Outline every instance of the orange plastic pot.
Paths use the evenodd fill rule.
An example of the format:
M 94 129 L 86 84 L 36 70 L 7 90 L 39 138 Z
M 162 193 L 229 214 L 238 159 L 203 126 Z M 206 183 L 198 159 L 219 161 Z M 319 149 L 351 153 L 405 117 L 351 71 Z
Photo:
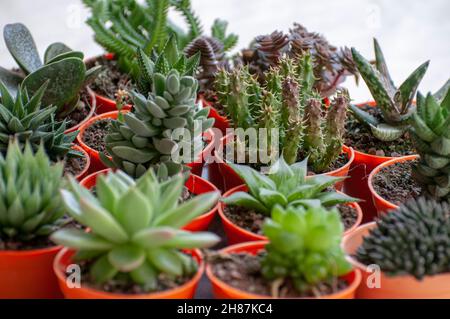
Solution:
M 212 284 L 213 294 L 216 299 L 271 299 L 271 296 L 260 295 L 249 293 L 233 287 L 222 281 L 214 275 L 210 265 L 207 265 L 206 270 L 206 274 Z M 361 279 L 361 274 L 358 270 L 354 270 L 341 278 L 348 282 L 348 287 L 341 291 L 330 295 L 323 296 L 319 299 L 353 299 L 355 294 L 356 289 L 360 283 Z M 235 253 L 242 253 L 255 254 L 264 249 L 268 242 L 266 241 L 260 241 L 258 242 L 244 243 L 227 247 L 219 252 L 224 254 Z
M 63 298 L 55 276 L 52 270 L 53 261 L 57 253 L 61 250 L 61 246 L 55 246 L 43 249 L 20 251 L 16 251 L 0 250 L 0 299 L 38 299 Z
M 267 240 L 267 237 L 254 233 L 243 228 L 235 224 L 225 215 L 224 210 L 226 206 L 222 201 L 218 205 L 218 212 L 221 219 L 224 231 L 227 238 L 227 244 L 232 245 L 247 242 L 251 242 L 258 241 Z M 350 234 L 352 232 L 361 224 L 363 218 L 363 214 L 361 209 L 358 203 L 349 203 L 348 205 L 354 208 L 357 214 L 357 218 L 354 225 L 345 232 L 344 235 Z M 223 199 L 224 198 L 228 197 L 234 193 L 241 191 L 244 192 L 248 192 L 248 187 L 245 185 L 240 185 L 230 190 L 223 195 Z
M 426 277 L 420 281 L 409 275 L 390 277 L 382 272 L 377 274 L 372 270 L 352 257 L 348 257 L 348 259 L 356 269 L 360 270 L 362 275 L 361 283 L 356 291 L 356 297 L 363 299 L 434 299 L 441 298 L 450 299 L 450 274 L 444 274 Z M 368 235 L 370 230 L 376 228 L 376 223 L 372 222 L 361 226 L 349 235 L 345 236 L 342 244 L 345 251 L 349 256 L 353 256 L 356 252 L 358 248 L 363 242 L 363 238 Z M 375 288 L 373 284 L 379 282 L 379 288 Z
M 218 129 L 223 133 L 221 134 L 225 135 L 226 134 L 226 130 L 231 127 L 230 126 L 229 121 L 225 116 L 220 115 L 218 111 L 213 107 L 212 103 L 206 100 L 202 94 L 201 93 L 198 97 L 198 99 L 203 102 L 202 103 L 204 107 L 209 107 L 210 111 L 208 117 L 210 118 L 215 118 L 214 127 Z
M 216 151 L 215 155 L 217 164 L 218 175 L 222 176 L 223 180 L 220 184 L 225 192 L 244 183 L 240 176 L 228 165 Z M 330 172 L 324 173 L 324 175 L 339 177 L 347 177 L 351 166 L 355 158 L 355 154 L 353 148 L 348 147 L 344 145 L 342 151 L 342 152 L 346 154 L 348 158 L 348 162 L 343 166 L 337 169 Z M 222 138 L 221 146 L 223 150 L 228 143 L 232 141 L 232 133 Z M 344 185 L 344 181 L 343 181 L 336 184 L 335 187 L 338 190 L 342 190 Z
M 185 185 L 192 194 L 198 195 L 209 192 L 218 192 L 218 190 L 213 184 L 202 178 L 196 175 L 191 174 L 185 184 Z M 218 202 L 211 210 L 204 214 L 196 218 L 190 223 L 183 228 L 183 229 L 191 231 L 203 231 L 207 230 L 215 215 L 219 206 Z M 103 174 L 107 174 L 111 169 L 105 169 L 89 175 L 80 182 L 80 185 L 90 190 L 96 185 L 96 181 L 98 176 Z
M 81 147 L 77 145 L 73 145 L 73 147 L 72 148 L 77 151 L 82 153 L 84 158 L 86 159 L 86 164 L 83 170 L 77 175 L 75 177 L 77 181 L 81 181 L 88 173 L 90 169 L 90 163 L 91 163 L 89 154 L 82 148 Z
M 378 174 L 382 169 L 395 164 L 418 159 L 420 157 L 417 155 L 412 155 L 410 156 L 406 156 L 402 157 L 394 158 L 381 164 L 374 169 L 370 174 L 368 180 L 368 186 L 371 193 L 372 199 L 377 212 L 378 216 L 387 212 L 398 208 L 398 206 L 390 202 L 377 193 L 373 185 L 373 180 L 376 174 Z
M 66 134 L 74 132 L 78 130 L 87 122 L 93 117 L 96 111 L 96 106 L 97 104 L 95 94 L 89 87 L 85 87 L 90 97 L 90 110 L 88 114 L 85 119 L 76 125 L 67 129 L 66 129 L 64 133 Z
M 72 299 L 191 299 L 194 297 L 196 289 L 204 271 L 205 267 L 202 256 L 199 250 L 189 251 L 199 265 L 198 270 L 194 277 L 186 283 L 175 288 L 163 291 L 146 294 L 122 294 L 110 293 L 94 289 L 83 285 L 79 288 L 72 288 L 66 284 L 67 278 L 65 271 L 69 265 L 73 264 L 72 257 L 76 251 L 65 248 L 59 252 L 54 260 L 53 267 L 54 272 L 56 275 L 60 288 L 63 293 L 65 298 Z

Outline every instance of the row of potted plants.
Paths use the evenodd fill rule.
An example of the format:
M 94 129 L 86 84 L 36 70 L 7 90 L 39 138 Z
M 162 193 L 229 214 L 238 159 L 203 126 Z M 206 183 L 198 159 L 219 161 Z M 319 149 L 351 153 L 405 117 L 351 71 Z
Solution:
M 415 94 L 429 62 L 416 69 L 398 89 L 393 83 L 378 42 L 374 41 L 376 61 L 373 66 L 354 49 L 336 49 L 321 36 L 297 24 L 287 35 L 279 32 L 257 37 L 251 47 L 242 51 L 232 67 L 227 53 L 236 43 L 236 35 L 226 35 L 227 23 L 217 19 L 207 37 L 188 1 L 150 1 L 143 5 L 134 0 L 102 1 L 83 1 L 93 12 L 88 22 L 107 55 L 85 61 L 83 54 L 60 43 L 49 45 L 42 62 L 30 33 L 23 24 L 6 25 L 4 32 L 5 43 L 21 69 L 0 69 L 0 245 L 0 297 L 132 298 L 192 298 L 204 270 L 212 283 L 214 295 L 220 298 L 317 297 L 321 298 L 448 297 L 446 283 L 450 177 L 450 95 L 447 84 L 436 95 Z M 350 74 L 362 76 L 376 101 L 359 105 L 350 104 L 349 93 L 338 85 Z M 214 246 L 220 238 L 206 230 L 218 211 L 230 246 L 219 252 L 202 252 L 197 249 Z M 257 138 L 255 146 L 236 132 L 220 136 L 225 128 L 268 130 L 267 139 Z M 166 17 L 169 7 L 178 11 L 188 20 L 189 32 L 183 32 Z M 238 151 L 242 145 L 244 162 L 229 161 L 221 154 L 229 146 Z M 263 150 L 278 161 L 261 172 L 264 162 L 259 154 L 253 164 L 247 159 Z M 172 154 L 181 148 L 189 150 L 188 161 L 174 161 Z M 200 177 L 205 162 L 209 159 L 209 182 Z M 189 133 L 189 140 L 175 134 L 178 129 Z M 379 216 L 376 224 L 361 224 Z M 224 193 L 219 201 L 219 189 Z

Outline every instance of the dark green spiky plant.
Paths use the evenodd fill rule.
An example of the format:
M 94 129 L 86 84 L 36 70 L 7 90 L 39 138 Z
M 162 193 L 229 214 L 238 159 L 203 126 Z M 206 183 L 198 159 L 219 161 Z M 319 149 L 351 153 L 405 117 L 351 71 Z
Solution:
M 51 164 L 42 147 L 41 146 L 35 154 L 28 143 L 22 152 L 19 143 L 13 140 L 9 144 L 6 157 L 0 153 L 0 238 L 5 241 L 11 240 L 28 241 L 38 237 L 47 236 L 62 224 L 62 218 L 65 212 L 59 193 L 59 189 L 62 185 L 63 163 Z
M 183 189 L 184 178 L 180 174 L 161 183 L 151 170 L 136 181 L 121 171 L 98 177 L 96 185 L 97 197 L 81 186 L 71 177 L 70 188 L 61 192 L 66 209 L 73 218 L 92 231 L 88 232 L 78 229 L 63 229 L 53 234 L 52 239 L 59 244 L 76 250 L 75 261 L 90 260 L 89 272 L 93 281 L 102 284 L 119 276 L 125 277 L 128 282 L 140 285 L 147 291 L 157 290 L 159 275 L 173 277 L 192 276 L 197 271 L 197 264 L 190 255 L 182 253 L 181 249 L 207 248 L 217 243 L 219 239 L 215 234 L 204 232 L 191 233 L 180 229 L 193 219 L 209 210 L 218 199 L 218 193 L 214 192 L 203 194 L 179 204 L 179 200 Z
M 377 224 L 364 239 L 363 243 L 356 252 L 356 258 L 364 264 L 369 265 L 374 264 L 379 265 L 383 272 L 391 276 L 398 276 L 411 275 L 420 280 L 427 276 L 450 272 L 450 252 L 448 248 L 450 243 L 450 206 L 446 203 L 441 203 L 423 198 L 412 200 L 401 206 L 395 211 L 382 215 Z
M 352 48 L 353 59 L 362 77 L 366 83 L 376 103 L 382 117 L 381 121 L 367 112 L 354 105 L 350 105 L 353 114 L 357 120 L 371 129 L 373 135 L 378 139 L 384 141 L 394 141 L 403 135 L 409 127 L 409 120 L 415 108 L 413 101 L 417 89 L 429 65 L 429 61 L 420 66 L 397 88 L 394 84 L 389 73 L 384 56 L 376 39 L 374 39 L 375 61 L 375 66 L 372 66 L 356 49 Z
M 245 165 L 229 164 L 233 169 L 244 181 L 250 192 L 237 192 L 232 194 L 228 197 L 221 199 L 225 204 L 244 207 L 251 209 L 265 215 L 270 216 L 273 209 L 277 204 L 282 207 L 297 206 L 306 206 L 310 205 L 312 201 L 317 201 L 322 205 L 327 207 L 359 201 L 345 194 L 327 190 L 338 182 L 343 180 L 343 178 L 324 175 L 320 175 L 312 176 L 307 178 L 308 164 L 308 158 L 303 161 L 289 166 L 281 156 L 276 163 L 270 167 L 268 174 L 263 174 Z
M 66 129 L 66 120 L 60 121 L 55 120 L 57 106 L 49 106 L 43 103 L 43 97 L 49 82 L 45 82 L 31 97 L 26 88 L 18 90 L 14 98 L 0 80 L 0 153 L 5 154 L 11 139 L 16 139 L 22 147 L 28 142 L 36 152 L 41 144 L 52 161 L 60 160 L 67 156 L 81 156 L 78 152 L 72 149 L 72 144 L 79 131 L 67 134 L 64 133 Z
M 315 172 L 321 172 L 327 169 L 330 165 L 340 155 L 342 148 L 347 106 L 349 101 L 348 95 L 345 91 L 339 92 L 333 100 L 329 108 L 325 108 L 320 97 L 313 89 L 314 79 L 310 55 L 305 55 L 301 59 L 295 60 L 288 58 L 281 59 L 279 68 L 273 69 L 266 73 L 266 82 L 262 85 L 249 72 L 247 67 L 237 68 L 229 72 L 223 70 L 219 72 L 216 82 L 216 88 L 219 100 L 228 116 L 231 120 L 234 128 L 263 128 L 267 129 L 268 146 L 274 138 L 271 129 L 276 129 L 279 135 L 279 147 L 288 163 L 292 164 L 301 159 L 309 156 L 311 166 Z M 270 154 L 276 150 L 269 149 Z
M 183 48 L 196 38 L 203 34 L 203 29 L 199 20 L 191 6 L 190 0 L 148 0 L 143 4 L 135 0 L 84 0 L 85 5 L 91 10 L 91 16 L 87 22 L 94 32 L 96 41 L 108 52 L 114 53 L 123 72 L 130 73 L 134 78 L 139 72 L 136 52 L 138 48 L 142 49 L 146 55 L 151 56 L 154 52 L 161 53 L 164 45 L 171 36 L 176 36 L 179 47 Z M 213 35 L 217 40 L 222 42 L 224 51 L 230 49 L 237 43 L 236 35 L 225 35 L 226 23 L 218 21 L 213 26 L 212 31 Z M 169 9 L 173 9 L 183 16 L 188 26 L 187 31 L 172 22 L 168 17 Z
M 417 110 L 413 115 L 411 121 L 412 125 L 410 137 L 414 145 L 420 156 L 420 162 L 413 167 L 413 175 L 418 182 L 423 185 L 423 189 L 432 197 L 439 200 L 450 200 L 450 89 L 444 86 L 444 90 L 447 89 L 446 94 L 441 94 L 441 90 L 434 96 L 430 93 L 425 97 L 418 93 L 417 96 Z
M 106 138 L 106 148 L 113 160 L 109 160 L 103 153 L 101 158 L 108 166 L 121 169 L 131 176 L 140 177 L 149 169 L 164 166 L 165 175 L 172 175 L 184 170 L 184 165 L 197 159 L 203 147 L 202 133 L 213 126 L 214 119 L 207 119 L 209 108 L 200 109 L 196 102 L 198 83 L 192 75 L 195 71 L 196 64 L 179 53 L 174 41 L 157 60 L 156 64 L 140 50 L 139 52 L 141 93 L 131 92 L 131 98 L 134 106 L 134 111 L 123 115 L 117 121 L 113 121 L 109 132 Z
M 262 259 L 262 275 L 273 282 L 273 291 L 277 294 L 280 287 L 291 282 L 299 292 L 314 295 L 315 287 L 319 284 L 336 284 L 338 277 L 349 273 L 353 267 L 346 261 L 345 254 L 340 245 L 344 231 L 344 227 L 341 221 L 339 212 L 335 209 L 330 211 L 317 204 L 305 208 L 301 206 L 297 207 L 290 207 L 286 209 L 276 205 L 273 210 L 271 219 L 267 219 L 263 228 L 264 235 L 268 237 L 269 243 L 266 247 L 267 254 Z
M 49 82 L 42 98 L 43 104 L 56 106 L 59 117 L 63 117 L 82 105 L 79 94 L 82 88 L 95 78 L 100 71 L 100 67 L 95 67 L 87 70 L 83 61 L 84 56 L 82 52 L 72 50 L 64 44 L 59 42 L 51 44 L 46 50 L 42 61 L 37 50 L 34 40 L 29 30 L 22 23 L 8 24 L 4 27 L 4 40 L 7 47 L 12 56 L 20 68 L 20 72 L 15 72 L 0 68 L 0 79 L 6 86 L 12 95 L 16 95 L 18 86 L 26 87 L 29 94 L 33 94 L 39 90 L 45 82 Z

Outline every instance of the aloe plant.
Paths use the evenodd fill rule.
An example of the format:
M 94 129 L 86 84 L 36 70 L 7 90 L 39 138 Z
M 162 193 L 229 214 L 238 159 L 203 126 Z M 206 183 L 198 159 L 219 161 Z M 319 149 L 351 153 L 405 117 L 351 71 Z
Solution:
M 423 185 L 423 188 L 428 195 L 438 200 L 450 200 L 450 90 L 447 83 L 436 95 L 429 94 L 425 97 L 419 93 L 417 95 L 417 111 L 412 115 L 410 137 L 414 145 L 420 156 L 420 162 L 414 165 L 413 170 L 413 175 L 418 182 Z
M 308 165 L 308 159 L 288 166 L 283 157 L 280 157 L 276 163 L 270 167 L 268 174 L 263 174 L 245 165 L 229 164 L 232 168 L 244 181 L 250 192 L 236 192 L 222 199 L 225 204 L 230 205 L 239 206 L 254 210 L 265 215 L 270 216 L 275 206 L 285 207 L 294 206 L 308 206 L 313 202 L 317 202 L 326 207 L 331 207 L 335 205 L 359 201 L 358 200 L 342 193 L 328 190 L 329 188 L 344 178 L 324 175 L 318 175 L 307 177 Z
M 375 67 L 370 64 L 356 49 L 352 48 L 353 59 L 362 77 L 370 90 L 380 112 L 382 117 L 382 121 L 354 105 L 349 105 L 352 112 L 356 119 L 371 129 L 373 135 L 378 139 L 384 141 L 394 141 L 403 135 L 409 127 L 409 120 L 415 109 L 413 101 L 417 89 L 429 65 L 429 60 L 420 66 L 397 88 L 394 84 L 389 73 L 385 59 L 377 40 L 374 39 L 375 59 Z
M 76 250 L 75 261 L 90 260 L 89 273 L 94 281 L 101 284 L 120 275 L 150 291 L 157 288 L 159 274 L 175 277 L 194 275 L 197 265 L 189 255 L 182 253 L 180 249 L 206 248 L 215 244 L 220 240 L 216 235 L 206 232 L 191 233 L 180 229 L 196 217 L 210 209 L 218 199 L 218 194 L 214 192 L 197 196 L 180 204 L 178 200 L 182 193 L 184 178 L 178 175 L 163 182 L 159 182 L 152 170 L 148 172 L 136 181 L 123 172 L 119 171 L 99 176 L 96 183 L 97 197 L 81 186 L 71 177 L 70 188 L 60 191 L 68 213 L 76 220 L 90 229 L 90 233 L 80 229 L 63 229 L 53 234 L 51 238 L 57 243 Z
M 40 57 L 33 38 L 30 32 L 26 26 L 20 23 L 14 24 L 7 24 L 4 28 L 4 41 L 10 53 L 20 68 L 20 72 L 15 72 L 7 70 L 3 68 L 0 69 L 0 79 L 8 89 L 12 95 L 17 95 L 17 89 L 19 85 L 26 88 L 29 94 L 34 94 L 41 88 L 44 83 L 48 81 L 48 85 L 42 98 L 42 102 L 46 105 L 52 105 L 57 107 L 57 112 L 61 118 L 72 112 L 79 105 L 80 101 L 79 93 L 81 89 L 97 76 L 100 71 L 100 66 L 87 70 L 83 61 L 84 56 L 82 52 L 72 50 L 64 44 L 59 42 L 53 43 L 46 50 L 42 61 Z

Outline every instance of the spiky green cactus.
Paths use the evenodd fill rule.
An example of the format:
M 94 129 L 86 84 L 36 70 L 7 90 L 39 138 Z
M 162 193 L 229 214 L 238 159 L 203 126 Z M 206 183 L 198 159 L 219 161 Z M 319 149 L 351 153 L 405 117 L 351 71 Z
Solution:
M 391 78 L 381 49 L 376 39 L 374 40 L 375 55 L 376 59 L 374 68 L 356 49 L 352 48 L 353 59 L 362 77 L 366 83 L 381 113 L 384 122 L 380 121 L 368 113 L 353 105 L 350 106 L 353 114 L 360 122 L 370 127 L 373 135 L 378 139 L 384 141 L 393 141 L 402 136 L 408 128 L 409 124 L 409 120 L 415 108 L 413 104 L 413 99 L 417 89 L 429 65 L 429 61 L 420 66 L 397 88 L 394 84 Z
M 410 133 L 410 137 L 414 145 L 420 156 L 420 160 L 418 164 L 413 167 L 413 175 L 417 181 L 422 184 L 425 191 L 432 197 L 439 200 L 450 200 L 450 89 L 447 88 L 446 94 L 439 100 L 430 93 L 425 97 L 418 93 L 417 96 L 417 110 L 412 117 L 412 128 Z M 436 95 L 439 99 L 440 94 Z

